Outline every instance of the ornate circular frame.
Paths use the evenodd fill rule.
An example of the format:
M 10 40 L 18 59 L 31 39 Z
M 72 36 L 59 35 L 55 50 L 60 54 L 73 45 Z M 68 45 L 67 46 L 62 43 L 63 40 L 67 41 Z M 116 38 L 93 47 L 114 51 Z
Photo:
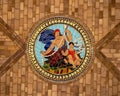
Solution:
M 48 81 L 54 82 L 57 83 L 62 83 L 69 82 L 75 80 L 79 77 L 80 77 L 86 73 L 86 72 L 89 68 L 92 63 L 94 55 L 93 47 L 94 45 L 94 39 L 92 34 L 88 27 L 83 23 L 81 21 L 79 18 L 77 18 L 69 16 L 65 16 L 57 15 L 58 16 L 54 15 L 56 16 L 49 16 L 49 19 L 48 17 L 40 20 L 40 21 L 35 24 L 30 31 L 30 33 L 27 44 L 27 57 L 28 61 L 31 65 L 31 66 L 36 73 L 42 78 Z M 54 24 L 66 24 L 73 27 L 74 28 L 81 34 L 85 43 L 86 51 L 86 53 L 83 61 L 81 65 L 82 66 L 80 66 L 75 70 L 70 73 L 66 74 L 54 74 L 50 73 L 40 66 L 35 56 L 35 52 L 34 48 L 36 39 L 37 37 L 42 31 L 43 30 L 47 27 L 51 25 L 53 25 Z

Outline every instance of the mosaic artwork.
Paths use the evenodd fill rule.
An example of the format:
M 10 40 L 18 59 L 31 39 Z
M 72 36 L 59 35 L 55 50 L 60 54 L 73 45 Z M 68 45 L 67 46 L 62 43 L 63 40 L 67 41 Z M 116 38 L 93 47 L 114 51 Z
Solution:
M 28 41 L 28 59 L 30 62 L 32 66 L 39 75 L 44 78 L 51 81 L 61 82 L 66 81 L 70 81 L 74 79 L 75 77 L 79 77 L 80 75 L 86 71 L 87 67 L 89 67 L 93 57 L 93 47 L 92 45 L 93 39 L 90 32 L 89 31 L 84 24 L 81 24 L 72 18 L 64 17 L 60 16 L 56 16 L 44 20 L 38 23 L 37 26 L 34 27 L 31 33 L 30 37 Z

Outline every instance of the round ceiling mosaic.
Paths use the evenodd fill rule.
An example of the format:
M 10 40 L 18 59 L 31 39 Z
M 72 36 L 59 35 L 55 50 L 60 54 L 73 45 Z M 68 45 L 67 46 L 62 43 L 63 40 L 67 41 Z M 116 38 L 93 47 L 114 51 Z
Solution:
M 47 80 L 54 82 L 62 83 L 63 82 L 68 82 L 73 80 L 82 75 L 87 71 L 91 64 L 91 62 L 93 59 L 93 37 L 90 31 L 86 25 L 82 23 L 81 22 L 79 19 L 67 16 L 55 16 L 51 17 L 43 19 L 36 24 L 35 25 L 31 30 L 28 40 L 27 45 L 28 43 L 27 50 L 27 56 L 30 63 L 34 71 L 41 77 Z

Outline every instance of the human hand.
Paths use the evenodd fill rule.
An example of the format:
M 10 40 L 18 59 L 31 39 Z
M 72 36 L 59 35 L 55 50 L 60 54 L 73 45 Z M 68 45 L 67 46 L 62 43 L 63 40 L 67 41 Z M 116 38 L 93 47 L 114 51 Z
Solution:
M 64 51 L 63 50 L 61 51 L 62 55 L 64 55 Z
M 65 32 L 69 32 L 68 28 L 67 30 L 66 28 Z
M 44 56 L 45 56 L 45 52 L 43 51 L 39 52 Z

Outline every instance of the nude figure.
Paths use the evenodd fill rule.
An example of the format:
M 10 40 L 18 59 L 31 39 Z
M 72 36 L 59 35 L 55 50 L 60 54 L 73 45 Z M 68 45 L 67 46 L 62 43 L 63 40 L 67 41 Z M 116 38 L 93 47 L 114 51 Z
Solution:
M 68 41 L 72 41 L 72 35 L 70 31 L 69 30 L 65 30 L 66 38 L 65 40 L 65 36 L 61 35 L 60 36 L 60 31 L 61 30 L 57 29 L 54 31 L 55 37 L 55 38 L 52 42 L 52 43 L 49 48 L 45 51 L 41 51 L 41 54 L 44 56 L 51 52 L 52 50 L 55 46 L 59 49 L 60 48 L 64 45 L 66 40 Z

